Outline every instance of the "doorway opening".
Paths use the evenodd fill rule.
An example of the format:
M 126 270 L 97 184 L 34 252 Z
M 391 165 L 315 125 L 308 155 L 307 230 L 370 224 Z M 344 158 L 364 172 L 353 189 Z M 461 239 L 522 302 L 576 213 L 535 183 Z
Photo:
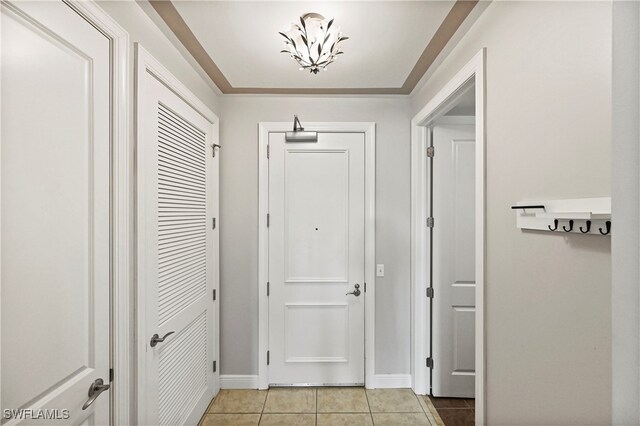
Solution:
M 266 389 L 270 386 L 355 385 L 376 386 L 374 382 L 375 232 L 375 123 L 306 123 L 306 129 L 318 132 L 317 142 L 286 142 L 285 133 L 290 130 L 290 123 L 260 123 L 259 144 L 259 355 L 258 389 Z
M 482 50 L 415 116 L 412 122 L 412 383 L 415 393 L 447 398 L 475 398 L 475 424 L 484 424 L 484 339 L 485 187 L 484 58 L 486 53 Z

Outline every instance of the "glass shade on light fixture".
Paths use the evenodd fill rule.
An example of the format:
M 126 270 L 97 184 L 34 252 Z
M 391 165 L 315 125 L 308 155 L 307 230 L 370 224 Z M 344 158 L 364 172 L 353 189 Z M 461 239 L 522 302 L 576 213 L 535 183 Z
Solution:
M 285 43 L 286 49 L 281 51 L 281 53 L 287 53 L 300 64 L 300 70 L 309 70 L 312 74 L 317 74 L 320 69 L 326 70 L 327 66 L 334 61 L 337 56 L 343 53 L 340 49 L 341 42 L 348 39 L 348 37 L 343 37 L 339 28 L 333 24 L 334 20 L 326 20 L 322 15 L 315 13 L 308 13 L 300 17 L 300 25 L 293 23 L 289 31 L 280 33 L 285 39 Z

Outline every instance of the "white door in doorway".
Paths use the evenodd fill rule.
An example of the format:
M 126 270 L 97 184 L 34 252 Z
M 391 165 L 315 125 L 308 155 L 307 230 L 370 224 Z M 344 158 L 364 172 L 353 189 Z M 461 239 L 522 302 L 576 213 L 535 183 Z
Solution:
M 317 143 L 287 143 L 284 133 L 270 133 L 269 140 L 269 383 L 276 385 L 340 385 L 364 383 L 365 217 L 365 158 L 364 133 L 319 133 Z
M 66 3 L 58 2 L 3 2 L 1 6 L 1 67 L 2 71 L 1 120 L 1 310 L 1 382 L 2 424 L 70 424 L 105 425 L 109 423 L 109 372 L 110 336 L 109 320 L 110 266 L 110 41 Z M 88 395 L 92 383 L 98 385 L 91 399 Z
M 432 284 L 434 288 L 432 334 L 432 349 L 434 366 L 432 370 L 432 391 L 434 396 L 474 398 L 475 377 L 475 138 L 473 125 L 438 125 L 433 128 L 432 142 L 436 152 L 433 161 L 433 210 L 434 226 L 432 230 L 433 245 L 432 252 Z
M 214 156 L 214 143 L 218 143 L 214 131 L 213 114 L 203 106 L 197 108 L 184 100 L 185 89 L 158 63 L 138 46 L 138 137 L 137 141 L 138 187 L 139 336 L 138 341 L 139 367 L 139 425 L 196 425 L 216 391 L 214 369 L 216 328 L 214 289 L 217 285 L 218 268 L 217 257 L 217 231 L 214 220 L 217 209 L 217 185 L 218 155 Z M 180 95 L 170 88 L 180 85 Z M 172 80 L 161 80 L 161 74 Z

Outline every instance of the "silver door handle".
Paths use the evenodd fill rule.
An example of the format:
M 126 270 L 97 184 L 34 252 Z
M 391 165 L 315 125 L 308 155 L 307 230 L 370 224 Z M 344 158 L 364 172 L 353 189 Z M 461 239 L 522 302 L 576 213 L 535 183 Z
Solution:
M 154 334 L 151 339 L 150 342 L 150 346 L 153 347 L 154 347 L 158 344 L 156 343 L 161 343 L 170 335 L 175 333 L 176 332 L 172 331 L 163 336 L 161 339 L 158 334 Z
M 359 289 L 360 285 L 358 284 L 354 284 L 355 290 L 351 292 L 346 293 L 346 295 L 353 295 L 357 297 L 361 294 L 361 291 Z
M 86 410 L 90 406 L 92 405 L 95 400 L 99 397 L 101 393 L 109 389 L 111 384 L 104 384 L 103 378 L 98 378 L 91 384 L 88 393 L 89 398 L 82 407 L 82 410 Z

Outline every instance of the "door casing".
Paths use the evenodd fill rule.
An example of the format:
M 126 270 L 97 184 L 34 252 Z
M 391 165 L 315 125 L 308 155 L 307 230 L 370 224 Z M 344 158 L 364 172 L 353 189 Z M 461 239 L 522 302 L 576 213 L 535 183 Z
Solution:
M 305 123 L 305 130 L 330 133 L 363 133 L 365 141 L 365 280 L 367 287 L 365 298 L 365 387 L 376 388 L 374 371 L 375 363 L 375 122 L 318 122 L 316 123 Z M 267 145 L 269 141 L 269 133 L 290 131 L 292 126 L 291 122 L 260 122 L 259 127 L 259 231 L 258 241 L 259 261 L 258 279 L 259 323 L 258 389 L 268 389 L 269 383 L 267 360 L 269 322 L 267 289 L 269 252 L 267 219 L 269 192 L 269 164 L 267 156 Z
M 411 327 L 411 370 L 412 388 L 416 394 L 427 394 L 429 390 L 429 371 L 425 361 L 430 352 L 429 329 L 429 299 L 426 294 L 430 274 L 429 267 L 430 248 L 427 221 L 429 214 L 429 192 L 428 187 L 429 164 L 427 155 L 428 137 L 427 127 L 431 125 L 434 119 L 451 107 L 470 86 L 475 84 L 475 97 L 476 113 L 475 128 L 476 144 L 475 209 L 476 213 L 475 226 L 476 285 L 475 356 L 476 380 L 475 384 L 476 412 L 475 423 L 480 426 L 485 425 L 486 403 L 485 360 L 485 278 L 486 250 L 485 244 L 486 228 L 485 214 L 486 210 L 485 190 L 486 176 L 485 142 L 486 138 L 485 115 L 486 84 L 485 79 L 486 49 L 482 48 L 411 120 L 411 296 L 412 304 Z

